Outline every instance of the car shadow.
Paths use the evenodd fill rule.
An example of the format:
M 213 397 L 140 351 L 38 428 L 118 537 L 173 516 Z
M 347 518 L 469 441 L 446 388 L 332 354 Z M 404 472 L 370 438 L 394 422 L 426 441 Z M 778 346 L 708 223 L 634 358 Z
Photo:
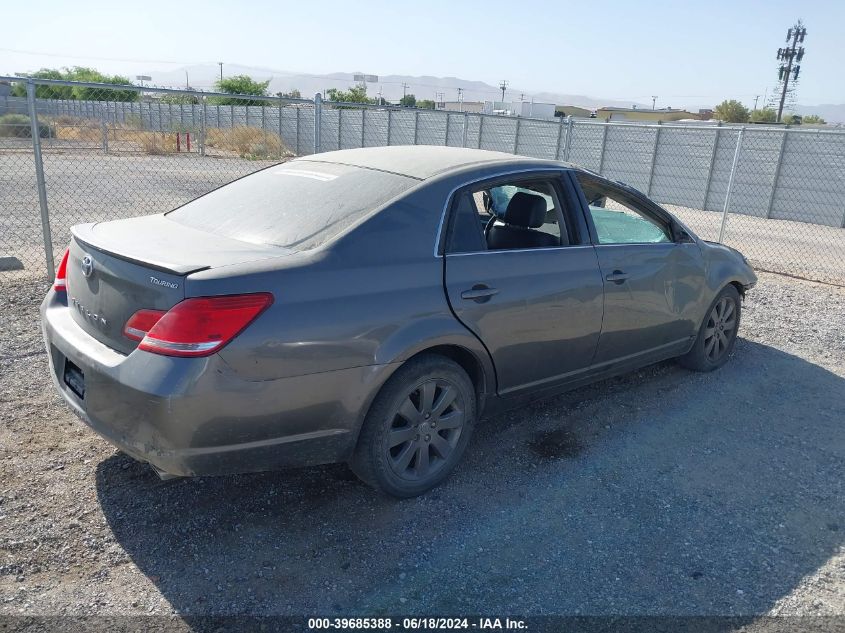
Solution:
M 396 502 L 373 493 L 342 464 L 275 473 L 161 482 L 147 467 L 119 454 L 98 464 L 96 482 L 101 507 L 118 543 L 180 614 L 237 613 L 297 615 L 370 613 L 623 614 L 762 614 L 838 552 L 845 534 L 845 426 L 845 380 L 821 367 L 771 347 L 740 339 L 733 360 L 716 373 L 696 375 L 668 362 L 494 417 L 480 423 L 465 462 L 445 485 L 417 499 Z

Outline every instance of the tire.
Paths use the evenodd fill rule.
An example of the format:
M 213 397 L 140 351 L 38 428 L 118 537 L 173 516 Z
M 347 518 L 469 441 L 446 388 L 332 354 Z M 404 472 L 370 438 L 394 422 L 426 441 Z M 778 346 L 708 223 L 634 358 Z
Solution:
M 713 371 L 727 362 L 734 348 L 741 318 L 741 302 L 739 293 L 733 285 L 727 285 L 716 297 L 707 310 L 695 342 L 689 352 L 679 358 L 680 364 L 689 369 L 701 372 Z
M 472 382 L 464 370 L 454 361 L 438 355 L 425 355 L 407 361 L 384 385 L 376 397 L 365 419 L 350 466 L 360 479 L 385 494 L 399 498 L 418 496 L 443 482 L 459 463 L 470 439 L 476 418 L 476 394 Z

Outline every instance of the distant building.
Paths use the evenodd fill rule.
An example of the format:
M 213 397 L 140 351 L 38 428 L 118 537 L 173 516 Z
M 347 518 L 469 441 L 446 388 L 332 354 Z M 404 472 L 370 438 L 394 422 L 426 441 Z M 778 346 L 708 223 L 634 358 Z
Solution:
M 482 113 L 487 114 L 494 114 L 504 116 L 514 116 L 539 119 L 555 119 L 555 104 L 528 101 L 502 102 L 486 101 Z
M 590 118 L 595 111 L 593 110 L 571 105 L 560 105 L 555 107 L 555 116 L 566 117 L 570 116 L 584 118 Z
M 454 112 L 460 112 L 481 113 L 484 106 L 484 102 L 476 101 L 465 101 L 461 102 L 457 101 L 447 101 L 443 102 L 437 102 L 436 109 Z
M 669 108 L 658 109 L 636 108 L 602 107 L 596 110 L 597 119 L 615 121 L 675 121 L 683 119 L 701 119 L 700 115 L 685 110 Z

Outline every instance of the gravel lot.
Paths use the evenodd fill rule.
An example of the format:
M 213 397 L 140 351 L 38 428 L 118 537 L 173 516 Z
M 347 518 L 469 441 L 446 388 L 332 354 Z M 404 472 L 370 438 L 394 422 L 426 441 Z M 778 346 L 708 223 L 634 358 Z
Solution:
M 0 550 L 0 614 L 416 614 L 495 614 L 845 615 L 845 289 L 761 273 L 760 285 L 749 295 L 735 357 L 720 371 L 702 376 L 665 363 L 484 421 L 463 464 L 446 485 L 421 498 L 401 502 L 377 496 L 341 465 L 267 474 L 161 482 L 148 467 L 120 454 L 81 424 L 61 403 L 49 382 L 36 309 L 45 285 L 20 281 L 0 287 Z
M 444 486 L 421 498 L 401 502 L 377 496 L 340 465 L 276 473 L 161 482 L 149 468 L 117 452 L 78 421 L 53 393 L 38 327 L 37 305 L 46 287 L 37 283 L 5 284 L 0 295 L 0 525 L 0 614 L 428 614 L 774 614 L 845 615 L 845 289 L 765 274 L 747 301 L 735 358 L 717 373 L 694 375 L 669 362 L 484 421 L 472 443 L 466 462 Z

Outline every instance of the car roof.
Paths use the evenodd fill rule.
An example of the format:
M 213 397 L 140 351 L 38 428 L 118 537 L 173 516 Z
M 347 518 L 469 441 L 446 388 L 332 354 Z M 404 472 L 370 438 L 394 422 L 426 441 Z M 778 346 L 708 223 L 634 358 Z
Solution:
M 296 162 L 321 162 L 343 164 L 394 173 L 421 180 L 475 165 L 485 164 L 520 165 L 535 164 L 539 167 L 546 166 L 572 166 L 562 162 L 538 159 L 501 152 L 466 148 L 442 146 L 412 145 L 363 148 L 327 152 L 295 159 Z

